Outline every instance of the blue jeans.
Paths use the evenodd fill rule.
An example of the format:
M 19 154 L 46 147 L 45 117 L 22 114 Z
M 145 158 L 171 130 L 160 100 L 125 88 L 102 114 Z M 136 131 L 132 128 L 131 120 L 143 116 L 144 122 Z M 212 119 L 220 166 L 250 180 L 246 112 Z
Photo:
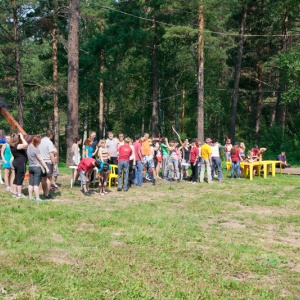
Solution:
M 128 190 L 128 185 L 129 167 L 129 162 L 127 161 L 119 161 L 118 164 L 118 189 L 122 189 L 122 170 L 124 173 L 124 183 L 123 188 L 124 190 Z
M 220 157 L 212 157 L 212 166 L 211 170 L 212 176 L 212 180 L 214 177 L 215 169 L 219 170 L 218 171 L 218 180 L 221 181 L 223 176 L 222 177 L 221 161 Z
M 238 161 L 236 162 L 232 161 L 231 170 L 231 178 L 234 178 L 234 172 L 236 168 L 237 171 L 237 175 L 239 179 L 240 177 L 240 161 Z
M 173 175 L 177 174 L 176 175 L 177 180 L 180 179 L 179 173 L 179 169 L 178 160 L 171 158 L 170 157 L 169 164 L 172 165 L 172 169 L 170 170 L 171 172 L 171 178 L 175 179 L 174 178 L 175 176 Z
M 142 168 L 142 163 L 139 159 L 137 162 L 136 160 L 135 173 L 134 184 L 138 186 L 142 186 L 143 178 L 142 174 L 143 166 Z

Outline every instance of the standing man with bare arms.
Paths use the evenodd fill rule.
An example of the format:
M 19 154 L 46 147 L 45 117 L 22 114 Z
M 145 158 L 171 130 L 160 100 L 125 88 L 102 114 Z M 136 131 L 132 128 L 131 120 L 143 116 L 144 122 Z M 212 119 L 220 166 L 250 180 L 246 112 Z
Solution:
M 41 140 L 39 147 L 42 157 L 47 166 L 49 170 L 49 172 L 42 175 L 42 186 L 45 199 L 53 199 L 53 197 L 50 193 L 50 189 L 52 181 L 53 172 L 55 172 L 57 167 L 56 164 L 54 155 L 56 150 L 51 139 L 53 138 L 53 134 L 52 130 L 48 130 L 45 137 Z

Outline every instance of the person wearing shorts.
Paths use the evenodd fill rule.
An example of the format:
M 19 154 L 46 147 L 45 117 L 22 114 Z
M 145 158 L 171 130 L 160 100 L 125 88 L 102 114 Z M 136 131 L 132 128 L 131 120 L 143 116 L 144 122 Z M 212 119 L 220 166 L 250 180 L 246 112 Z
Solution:
M 141 139 L 142 145 L 142 153 L 143 159 L 142 164 L 143 162 L 143 180 L 145 183 L 146 179 L 146 172 L 150 170 L 152 173 L 153 171 L 153 183 L 155 184 L 154 178 L 156 177 L 156 173 L 154 161 L 154 150 L 153 146 L 151 149 L 151 142 L 149 139 L 149 134 L 147 133 L 145 133 L 143 138 Z
M 40 137 L 34 136 L 31 143 L 28 147 L 27 150 L 27 154 L 29 162 L 29 175 L 30 173 L 29 183 L 28 187 L 29 199 L 37 202 L 41 202 L 40 195 L 39 186 L 42 180 L 42 174 L 43 172 L 42 167 L 43 167 L 45 172 L 49 172 L 49 170 L 46 164 L 42 158 L 40 151 L 38 147 L 41 141 Z M 35 199 L 33 196 L 33 191 L 35 195 Z
M 85 158 L 81 160 L 78 165 L 78 170 L 82 185 L 82 190 L 84 194 L 84 195 L 88 196 L 91 194 L 89 190 L 89 179 L 94 168 L 97 167 L 99 170 L 100 166 L 100 161 L 92 158 Z
M 106 162 L 101 162 L 100 166 L 98 169 L 99 185 L 100 189 L 100 193 L 102 196 L 107 193 L 106 189 L 107 185 L 107 180 L 108 180 L 111 169 L 111 166 Z
M 6 191 L 11 191 L 11 182 L 12 172 L 11 165 L 12 155 L 9 144 L 10 142 L 11 137 L 9 135 L 7 136 L 6 137 L 6 143 L 2 146 L 1 151 L 1 155 L 3 160 L 3 164 L 2 165 L 5 171 L 4 180 L 6 187 Z
M 25 197 L 22 193 L 22 187 L 26 171 L 26 164 L 28 160 L 26 151 L 25 149 L 27 148 L 28 144 L 24 138 L 23 134 L 19 133 L 12 136 L 11 140 L 9 145 L 10 145 L 11 152 L 14 158 L 13 162 L 12 164 L 15 171 L 15 177 L 12 186 L 12 192 L 14 197 L 19 198 L 25 198 Z
M 48 168 L 48 172 L 45 172 L 42 176 L 42 185 L 44 196 L 47 199 L 53 199 L 53 197 L 50 193 L 50 191 L 52 180 L 53 172 L 56 171 L 56 165 L 54 153 L 56 151 L 52 141 L 50 140 L 53 138 L 53 134 L 52 130 L 48 130 L 45 137 L 41 139 L 41 142 L 39 146 L 39 149 L 43 159 L 46 164 Z

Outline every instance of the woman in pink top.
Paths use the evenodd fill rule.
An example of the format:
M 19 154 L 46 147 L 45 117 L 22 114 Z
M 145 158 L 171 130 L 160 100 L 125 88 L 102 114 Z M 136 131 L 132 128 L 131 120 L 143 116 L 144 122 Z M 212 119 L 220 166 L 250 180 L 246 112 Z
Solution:
M 232 148 L 230 154 L 231 152 L 231 179 L 235 178 L 234 177 L 235 169 L 237 170 L 237 175 L 239 179 L 240 177 L 240 163 L 241 159 L 240 152 L 239 143 L 235 143 L 234 147 Z

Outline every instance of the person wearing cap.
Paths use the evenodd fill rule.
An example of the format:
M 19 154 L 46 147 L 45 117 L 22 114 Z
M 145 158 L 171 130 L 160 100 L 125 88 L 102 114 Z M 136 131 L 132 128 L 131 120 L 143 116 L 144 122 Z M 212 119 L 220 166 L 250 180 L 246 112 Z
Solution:
M 192 184 L 196 184 L 196 183 L 198 179 L 198 166 L 199 150 L 197 146 L 196 145 L 197 139 L 192 139 L 191 143 L 191 147 L 192 147 L 190 151 L 190 159 L 189 159 L 192 172 L 191 181 Z
M 204 144 L 201 148 L 200 155 L 202 158 L 201 170 L 200 175 L 200 182 L 204 182 L 204 178 L 205 170 L 206 168 L 207 174 L 207 181 L 209 184 L 212 183 L 211 169 L 212 163 L 212 150 L 210 144 L 212 140 L 210 139 L 212 138 L 206 138 L 206 142 Z
M 135 173 L 134 184 L 137 186 L 142 186 L 143 181 L 142 170 L 143 172 L 142 159 L 142 150 L 140 140 L 141 136 L 140 135 L 136 135 L 135 137 L 135 141 L 133 144 L 135 155 L 135 163 L 136 161 L 135 169 Z

